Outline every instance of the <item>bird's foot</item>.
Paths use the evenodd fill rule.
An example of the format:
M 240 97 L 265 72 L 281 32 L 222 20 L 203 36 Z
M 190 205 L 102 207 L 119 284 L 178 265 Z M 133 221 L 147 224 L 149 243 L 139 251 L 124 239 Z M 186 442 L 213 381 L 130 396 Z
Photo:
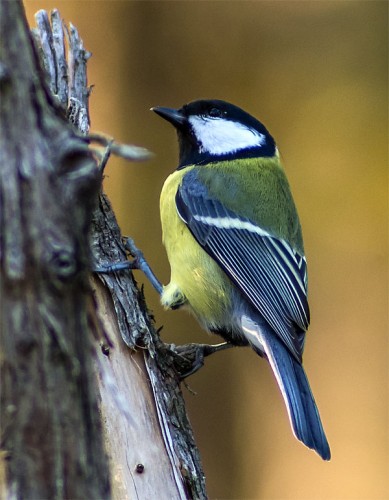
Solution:
M 110 273 L 128 269 L 135 270 L 141 270 L 148 279 L 159 295 L 162 293 L 163 286 L 156 277 L 145 258 L 142 251 L 137 248 L 132 238 L 127 237 L 124 242 L 124 246 L 133 260 L 128 260 L 110 264 L 103 266 L 98 266 L 93 269 L 94 272 L 99 273 Z
M 175 368 L 181 380 L 182 380 L 197 372 L 204 364 L 204 358 L 214 353 L 233 347 L 235 345 L 225 342 L 220 344 L 214 345 L 190 343 L 178 346 L 172 345 L 170 347 L 171 351 L 175 354 L 174 363 Z

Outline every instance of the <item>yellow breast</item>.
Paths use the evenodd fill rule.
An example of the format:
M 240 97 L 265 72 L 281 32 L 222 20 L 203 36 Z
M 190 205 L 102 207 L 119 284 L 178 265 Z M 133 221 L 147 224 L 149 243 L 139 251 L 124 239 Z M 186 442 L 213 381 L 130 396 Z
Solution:
M 201 248 L 185 224 L 178 215 L 175 202 L 176 193 L 184 175 L 194 167 L 189 167 L 172 173 L 166 180 L 161 193 L 160 204 L 160 210 L 164 245 L 166 249 L 171 268 L 171 279 L 169 284 L 165 286 L 161 298 L 162 305 L 167 308 L 173 308 L 181 305 L 184 299 L 199 321 L 209 328 L 222 324 L 230 308 L 231 283 L 225 274 L 212 258 Z

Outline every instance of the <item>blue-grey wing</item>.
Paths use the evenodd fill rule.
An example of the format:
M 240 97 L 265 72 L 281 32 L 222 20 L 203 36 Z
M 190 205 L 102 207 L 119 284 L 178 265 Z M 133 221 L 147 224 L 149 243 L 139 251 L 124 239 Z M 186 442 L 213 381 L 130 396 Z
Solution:
M 209 195 L 208 191 L 198 178 L 196 171 L 192 170 L 185 175 L 176 195 L 176 205 L 179 215 L 203 249 L 217 262 L 236 286 L 279 336 L 297 359 L 301 359 L 304 341 L 304 336 L 309 324 L 309 308 L 307 298 L 307 273 L 305 257 L 294 250 L 288 242 L 273 236 L 249 219 L 240 216 Z

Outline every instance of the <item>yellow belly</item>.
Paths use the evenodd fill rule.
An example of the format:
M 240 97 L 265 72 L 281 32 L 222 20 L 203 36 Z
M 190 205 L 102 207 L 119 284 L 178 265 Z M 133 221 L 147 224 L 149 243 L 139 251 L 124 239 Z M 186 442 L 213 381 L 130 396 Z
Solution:
M 171 267 L 171 276 L 170 283 L 165 287 L 161 296 L 161 303 L 166 308 L 173 308 L 185 302 L 203 325 L 210 329 L 221 325 L 225 322 L 230 310 L 231 284 L 226 275 L 216 263 L 200 246 L 178 215 L 175 202 L 175 197 L 183 176 L 193 167 L 189 167 L 175 172 L 168 177 L 163 187 L 161 195 L 160 206 L 163 240 Z

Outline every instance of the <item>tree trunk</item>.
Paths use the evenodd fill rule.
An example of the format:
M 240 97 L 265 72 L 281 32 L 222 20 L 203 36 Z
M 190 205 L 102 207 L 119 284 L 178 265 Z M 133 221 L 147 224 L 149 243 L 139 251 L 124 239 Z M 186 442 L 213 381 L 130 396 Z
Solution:
M 87 234 L 100 183 L 100 174 L 85 142 L 74 134 L 61 109 L 46 90 L 29 34 L 22 6 L 19 1 L 2 1 L 0 14 L 1 32 L 0 62 L 1 66 L 0 134 L 1 300 L 1 375 L 2 381 L 1 402 L 3 439 L 2 446 L 6 453 L 8 495 L 17 498 L 45 499 L 52 498 L 108 498 L 110 490 L 107 459 L 104 449 L 93 373 L 87 307 L 91 300 L 87 274 L 89 255 Z
M 89 57 L 72 25 L 68 31 L 70 52 L 66 61 L 61 18 L 56 10 L 51 14 L 51 26 L 45 11 L 37 14 L 38 29 L 34 33 L 47 75 L 49 91 L 28 31 L 21 2 L 0 0 L 1 45 L 0 50 L 0 160 L 1 367 L 2 387 L 1 397 L 2 453 L 6 479 L 5 496 L 19 498 L 188 498 L 206 498 L 204 477 L 179 385 L 180 373 L 188 369 L 198 353 L 192 346 L 180 353 L 162 343 L 149 317 L 142 295 L 137 289 L 130 271 L 93 277 L 90 282 L 90 248 L 95 264 L 126 259 L 119 229 L 107 198 L 98 193 L 102 176 L 96 162 L 96 153 L 82 136 L 89 131 L 86 62 Z M 101 163 L 105 163 L 112 151 L 133 160 L 145 158 L 145 152 L 99 137 L 93 138 L 107 147 Z M 65 119 L 65 110 L 69 120 L 82 132 L 78 135 Z

